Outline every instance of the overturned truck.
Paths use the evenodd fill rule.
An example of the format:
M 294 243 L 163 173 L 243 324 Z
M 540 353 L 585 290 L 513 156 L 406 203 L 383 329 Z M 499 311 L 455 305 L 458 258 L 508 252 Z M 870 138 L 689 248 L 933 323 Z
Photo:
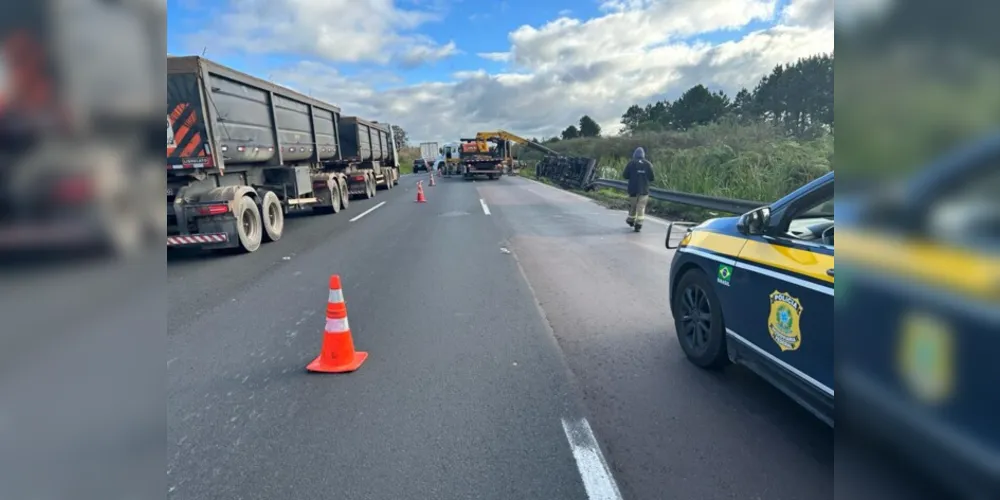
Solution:
M 591 158 L 566 156 L 533 141 L 524 141 L 524 145 L 544 154 L 544 158 L 536 164 L 535 173 L 536 178 L 545 178 L 565 189 L 579 189 L 584 190 L 591 189 L 597 173 L 596 165 L 598 160 Z
M 307 210 L 334 214 L 347 207 L 352 196 L 371 199 L 379 188 L 390 189 L 399 182 L 399 168 L 391 126 L 353 117 L 343 117 L 338 107 L 196 56 L 168 57 L 167 198 L 167 247 L 199 247 L 207 249 L 235 249 L 247 252 L 256 251 L 262 243 L 282 238 L 286 212 Z

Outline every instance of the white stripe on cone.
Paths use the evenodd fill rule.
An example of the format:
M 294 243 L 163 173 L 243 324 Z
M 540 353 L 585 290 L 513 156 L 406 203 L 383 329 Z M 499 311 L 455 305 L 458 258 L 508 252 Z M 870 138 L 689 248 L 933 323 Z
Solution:
M 329 333 L 341 333 L 345 332 L 349 330 L 348 318 L 338 319 L 329 318 L 326 320 L 325 331 Z

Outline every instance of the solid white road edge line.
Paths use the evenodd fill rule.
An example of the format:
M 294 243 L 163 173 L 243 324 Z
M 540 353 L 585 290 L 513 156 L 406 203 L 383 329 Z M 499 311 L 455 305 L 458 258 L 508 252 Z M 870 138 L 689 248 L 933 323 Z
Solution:
M 596 205 L 607 210 L 613 214 L 623 213 L 627 215 L 628 210 L 616 210 L 604 207 L 597 202 L 597 200 L 575 193 L 558 188 L 533 179 L 524 177 L 523 179 L 530 181 L 542 186 L 559 192 L 563 194 L 569 195 Z M 665 226 L 669 225 L 670 222 L 660 218 L 648 215 L 644 215 L 646 219 Z M 541 196 L 545 196 L 539 193 L 530 190 L 528 191 Z
M 485 215 L 491 215 L 491 212 L 484 199 L 480 199 L 479 201 L 480 201 L 483 211 Z
M 563 418 L 562 425 L 574 457 L 587 494 L 588 500 L 622 500 L 622 496 L 588 422 L 585 418 L 570 420 Z
M 349 220 L 349 222 L 354 222 L 384 205 L 387 202 L 383 201 L 362 213 Z

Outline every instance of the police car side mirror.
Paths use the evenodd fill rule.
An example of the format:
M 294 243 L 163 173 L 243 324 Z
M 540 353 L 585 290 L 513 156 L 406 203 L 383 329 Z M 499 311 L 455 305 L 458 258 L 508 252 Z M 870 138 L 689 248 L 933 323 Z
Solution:
M 770 211 L 769 207 L 760 207 L 744 214 L 740 217 L 737 223 L 737 229 L 743 234 L 748 235 L 763 235 L 770 217 Z

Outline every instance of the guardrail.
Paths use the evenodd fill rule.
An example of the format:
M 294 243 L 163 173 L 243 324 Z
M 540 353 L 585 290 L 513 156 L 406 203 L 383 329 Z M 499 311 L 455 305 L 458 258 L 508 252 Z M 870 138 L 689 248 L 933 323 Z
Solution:
M 596 165 L 596 160 L 589 158 L 557 156 L 551 155 L 546 157 L 536 165 L 536 177 L 546 178 L 565 189 L 578 189 L 591 190 L 597 187 L 604 187 L 621 190 L 627 190 L 627 181 L 596 177 L 600 170 Z M 650 197 L 657 200 L 686 205 L 713 211 L 735 214 L 742 214 L 767 204 L 746 200 L 723 198 L 651 188 Z
M 691 206 L 709 210 L 734 214 L 742 214 L 765 205 L 765 203 L 736 199 L 723 198 L 665 190 L 657 188 L 650 188 L 650 198 L 658 200 Z M 628 185 L 627 181 L 601 178 L 593 181 L 590 185 L 591 189 L 598 186 L 622 190 L 627 190 Z

